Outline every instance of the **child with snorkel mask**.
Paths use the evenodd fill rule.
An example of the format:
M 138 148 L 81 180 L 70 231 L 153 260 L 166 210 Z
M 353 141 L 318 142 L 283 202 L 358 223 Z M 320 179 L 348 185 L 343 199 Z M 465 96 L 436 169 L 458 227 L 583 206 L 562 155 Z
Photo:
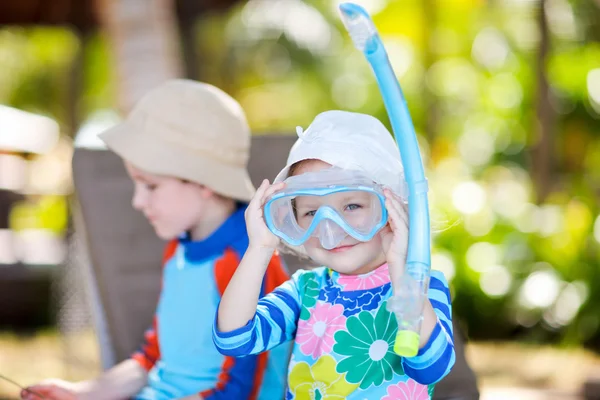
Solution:
M 400 281 L 404 273 L 409 232 L 406 193 L 401 158 L 392 136 L 376 118 L 362 114 L 339 111 L 329 111 L 318 115 L 306 132 L 299 131 L 299 139 L 291 150 L 287 165 L 276 177 L 273 186 L 265 180 L 250 203 L 246 215 L 250 245 L 222 298 L 213 335 L 218 350 L 227 355 L 240 356 L 260 353 L 289 340 L 294 340 L 293 354 L 288 369 L 288 399 L 352 398 L 397 399 L 403 393 L 412 393 L 410 399 L 430 399 L 433 385 L 447 375 L 454 362 L 450 297 L 447 281 L 440 272 L 432 271 L 429 283 L 428 298 L 423 305 L 417 355 L 404 358 L 394 352 L 398 324 L 394 314 L 385 305 L 394 298 L 392 282 Z M 280 240 L 301 251 L 324 267 L 299 271 L 288 281 L 259 301 L 263 273 Z

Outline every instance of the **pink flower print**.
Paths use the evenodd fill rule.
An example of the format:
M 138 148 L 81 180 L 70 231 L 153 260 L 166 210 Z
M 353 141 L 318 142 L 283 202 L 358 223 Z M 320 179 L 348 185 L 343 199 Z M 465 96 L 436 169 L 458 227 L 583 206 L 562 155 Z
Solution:
M 376 288 L 390 282 L 390 278 L 387 264 L 385 264 L 375 270 L 365 274 L 359 275 L 339 275 L 338 279 L 338 283 L 342 286 L 344 290 L 350 291 L 355 290 L 364 290 Z
M 315 359 L 330 352 L 334 343 L 334 339 L 333 335 L 340 330 L 345 330 L 346 318 L 343 314 L 344 308 L 341 304 L 334 305 L 322 302 L 317 302 L 316 306 L 311 311 L 310 318 L 306 321 L 300 320 L 295 341 L 300 347 L 301 352 L 306 355 L 310 355 Z
M 380 400 L 429 400 L 430 398 L 428 391 L 428 387 L 424 385 L 419 384 L 412 379 L 410 379 L 406 382 L 401 382 L 395 385 L 389 386 L 387 389 L 387 395 Z

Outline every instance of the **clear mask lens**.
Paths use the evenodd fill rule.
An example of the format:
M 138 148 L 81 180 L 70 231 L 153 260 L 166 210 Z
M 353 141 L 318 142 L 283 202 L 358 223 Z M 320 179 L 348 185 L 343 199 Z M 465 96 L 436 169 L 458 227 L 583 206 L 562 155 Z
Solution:
M 320 240 L 321 246 L 325 249 L 330 250 L 338 246 L 348 235 L 341 227 L 332 221 L 327 219 L 320 222 L 313 236 L 315 236 Z
M 310 237 L 317 237 L 324 248 L 329 249 L 335 248 L 348 235 L 362 241 L 370 240 L 375 233 L 385 224 L 387 217 L 384 206 L 383 195 L 377 190 L 373 188 L 360 188 L 335 187 L 311 190 L 296 190 L 282 193 L 268 201 L 265 207 L 265 217 L 269 226 L 274 233 L 293 245 L 300 245 Z

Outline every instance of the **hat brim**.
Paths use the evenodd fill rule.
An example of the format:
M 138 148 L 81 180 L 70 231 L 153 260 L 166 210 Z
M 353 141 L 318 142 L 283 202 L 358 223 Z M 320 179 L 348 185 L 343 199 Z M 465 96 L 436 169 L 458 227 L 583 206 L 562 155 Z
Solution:
M 125 121 L 100 134 L 99 138 L 105 142 L 109 149 L 134 166 L 144 171 L 155 174 L 174 177 L 198 183 L 206 186 L 222 196 L 249 203 L 255 192 L 248 173 L 246 167 L 225 164 L 211 157 L 211 155 L 174 145 L 169 142 L 155 137 L 151 138 L 138 132 Z

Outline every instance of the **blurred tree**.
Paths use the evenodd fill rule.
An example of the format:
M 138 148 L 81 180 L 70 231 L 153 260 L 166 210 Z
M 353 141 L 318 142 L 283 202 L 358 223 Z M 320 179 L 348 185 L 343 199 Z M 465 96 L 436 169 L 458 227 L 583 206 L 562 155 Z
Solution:
M 536 67 L 536 107 L 534 131 L 534 137 L 531 150 L 532 160 L 531 172 L 536 188 L 536 201 L 542 204 L 552 190 L 553 151 L 555 123 L 555 111 L 552 105 L 551 91 L 547 76 L 548 57 L 550 52 L 550 35 L 547 17 L 547 0 L 541 0 L 538 12 L 538 20 L 540 37 Z
M 598 270 L 600 227 L 596 197 L 600 192 L 599 156 L 598 114 L 589 99 L 600 98 L 600 86 L 589 85 L 591 72 L 600 67 L 595 36 L 599 21 L 590 17 L 599 11 L 588 2 L 549 0 L 530 2 L 507 2 L 464 0 L 440 2 L 409 0 L 365 2 L 384 40 L 394 68 L 403 87 L 418 132 L 426 134 L 421 142 L 432 190 L 434 223 L 438 232 L 435 239 L 434 267 L 443 269 L 452 279 L 456 311 L 467 323 L 469 332 L 477 339 L 509 338 L 570 344 L 585 343 L 599 350 L 600 322 L 590 311 L 600 304 Z M 198 21 L 199 50 L 212 62 L 202 68 L 202 79 L 228 88 L 243 104 L 255 131 L 292 132 L 295 125 L 307 125 L 318 112 L 330 108 L 341 108 L 374 114 L 387 124 L 387 117 L 370 70 L 348 39 L 336 13 L 334 1 L 297 1 L 273 2 L 253 0 L 236 8 L 227 16 L 208 16 Z M 592 192 L 586 182 L 596 182 Z
M 600 219 L 599 214 L 600 172 L 600 8 L 597 2 L 579 0 L 509 1 L 457 0 L 381 0 L 364 2 L 374 18 L 406 96 L 421 143 L 431 187 L 434 223 L 434 267 L 443 270 L 452 281 L 456 310 L 473 337 L 481 340 L 503 338 L 600 347 Z M 373 114 L 387 124 L 387 117 L 369 66 L 351 44 L 339 20 L 333 0 L 254 0 L 240 2 L 226 13 L 210 13 L 186 20 L 185 32 L 195 31 L 195 37 L 183 40 L 188 60 L 186 73 L 224 88 L 242 102 L 254 132 L 293 132 L 296 125 L 306 126 L 316 114 L 326 109 L 339 108 Z M 112 32 L 109 37 L 94 33 L 80 39 L 70 30 L 54 28 L 21 29 L 13 27 L 0 29 L 0 56 L 4 67 L 0 72 L 0 102 L 50 115 L 67 127 L 68 117 L 63 109 L 72 61 L 78 57 L 83 69 L 82 95 L 78 107 L 82 118 L 99 109 L 114 108 L 114 84 L 125 76 L 113 74 L 112 70 L 129 71 L 147 66 L 146 58 L 126 55 L 123 61 L 110 57 L 109 44 L 122 33 Z M 157 50 L 174 56 L 179 38 L 168 17 L 160 22 L 173 34 L 171 43 Z M 127 8 L 114 18 L 131 18 L 127 29 L 134 30 L 142 19 L 158 15 L 128 13 Z M 140 28 L 141 43 L 153 43 L 152 33 Z M 129 3 L 116 6 L 107 0 L 105 16 Z M 182 71 L 167 60 L 160 71 Z M 143 74 L 145 82 L 159 75 Z M 167 3 L 156 2 L 156 11 Z
M 179 32 L 175 12 L 175 5 L 174 0 L 154 0 L 141 2 L 136 0 L 96 0 L 100 11 L 100 18 L 109 38 L 110 48 L 113 53 L 113 66 L 116 70 L 119 105 L 122 111 L 127 112 L 148 91 L 166 80 L 183 76 L 183 68 L 179 45 Z

